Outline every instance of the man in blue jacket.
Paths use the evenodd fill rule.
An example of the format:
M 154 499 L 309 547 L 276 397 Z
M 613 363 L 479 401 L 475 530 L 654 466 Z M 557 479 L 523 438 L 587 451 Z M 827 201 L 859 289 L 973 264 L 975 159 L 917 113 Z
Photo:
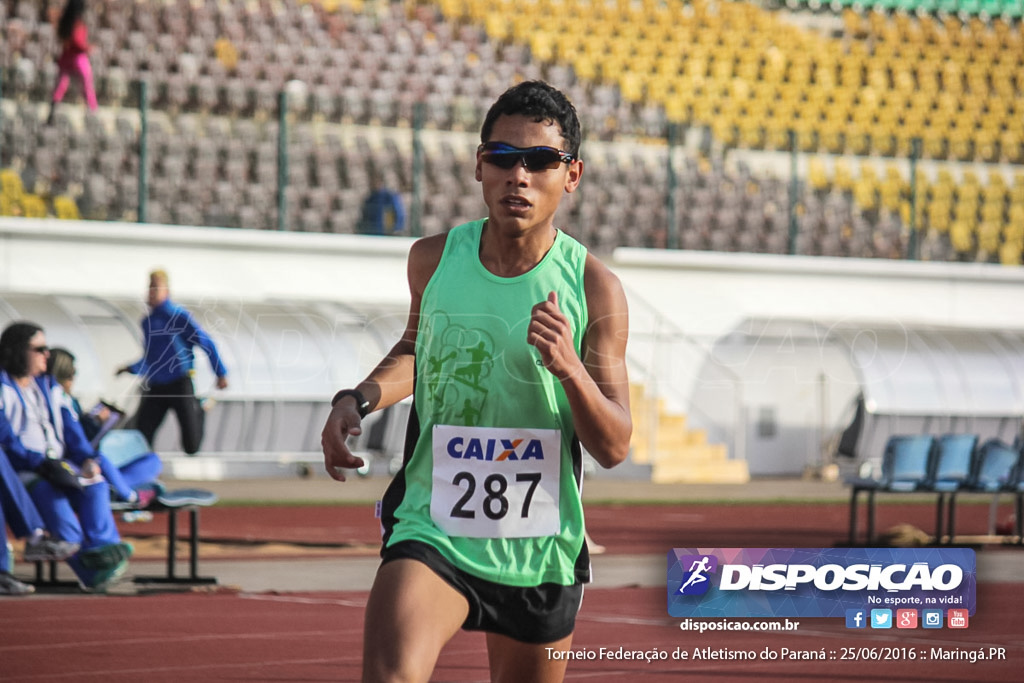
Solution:
M 213 341 L 186 309 L 170 300 L 168 274 L 161 269 L 151 272 L 147 302 L 151 312 L 141 322 L 143 334 L 143 358 L 118 370 L 116 374 L 129 373 L 144 376 L 142 397 L 135 419 L 136 425 L 152 446 L 155 433 L 164 419 L 168 410 L 173 410 L 180 425 L 183 450 L 190 456 L 198 451 L 203 437 L 204 419 L 203 410 L 195 394 L 193 381 L 194 367 L 194 347 L 199 346 L 207 355 L 217 378 L 216 385 L 219 390 L 228 387 L 227 372 Z

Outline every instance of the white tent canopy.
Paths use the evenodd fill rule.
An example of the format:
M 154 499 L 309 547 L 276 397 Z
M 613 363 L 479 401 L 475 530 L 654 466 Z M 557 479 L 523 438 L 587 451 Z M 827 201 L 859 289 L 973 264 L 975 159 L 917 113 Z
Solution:
M 897 415 L 991 417 L 1024 415 L 1024 333 L 987 330 L 920 329 L 903 326 L 837 327 L 830 329 L 830 337 L 843 343 L 849 350 L 850 360 L 860 378 L 867 413 Z
M 749 318 L 714 343 L 691 395 L 691 410 L 712 422 L 706 426 L 715 434 L 740 434 L 744 450 L 732 457 L 746 457 L 752 475 L 796 474 L 826 463 L 835 454 L 838 437 L 851 423 L 855 403 L 862 399 L 864 408 L 851 460 L 839 459 L 840 464 L 877 463 L 889 435 L 909 433 L 971 433 L 1011 441 L 1017 436 L 1024 413 L 1024 332 L 911 326 L 892 322 L 764 319 Z

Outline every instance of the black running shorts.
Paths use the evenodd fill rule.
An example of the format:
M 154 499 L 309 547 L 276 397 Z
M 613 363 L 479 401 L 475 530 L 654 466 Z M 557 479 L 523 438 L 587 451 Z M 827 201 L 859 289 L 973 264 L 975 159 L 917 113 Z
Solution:
M 582 603 L 583 585 L 579 583 L 567 586 L 551 583 L 546 583 L 531 587 L 508 586 L 481 579 L 456 568 L 432 546 L 418 541 L 402 541 L 382 550 L 383 564 L 397 559 L 412 559 L 424 564 L 466 598 L 469 604 L 469 612 L 462 629 L 500 634 L 525 643 L 538 644 L 553 642 L 573 634 L 576 616 Z

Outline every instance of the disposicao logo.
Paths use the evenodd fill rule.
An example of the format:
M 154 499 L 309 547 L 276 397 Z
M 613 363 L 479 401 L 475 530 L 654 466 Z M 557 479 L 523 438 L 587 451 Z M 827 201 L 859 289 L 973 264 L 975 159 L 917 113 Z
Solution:
M 931 607 L 955 607 L 973 615 L 976 589 L 976 565 L 974 551 L 969 549 L 845 548 L 803 549 L 760 549 L 726 548 L 707 549 L 677 548 L 668 554 L 668 611 L 671 616 L 764 617 L 809 616 L 850 618 L 853 609 L 866 614 L 899 608 L 915 610 Z M 870 627 L 892 628 L 891 616 L 886 627 L 871 619 Z
M 678 591 L 682 595 L 701 595 L 707 592 L 711 584 L 709 575 L 716 571 L 718 564 L 718 558 L 713 555 L 693 555 L 680 558 L 681 565 L 690 567 Z

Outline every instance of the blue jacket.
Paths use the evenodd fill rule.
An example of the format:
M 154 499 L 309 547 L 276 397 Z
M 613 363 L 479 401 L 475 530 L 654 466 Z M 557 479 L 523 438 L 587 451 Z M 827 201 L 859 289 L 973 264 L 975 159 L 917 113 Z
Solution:
M 47 458 L 45 454 L 25 448 L 19 437 L 26 424 L 27 414 L 24 397 L 14 380 L 6 371 L 0 371 L 0 447 L 6 452 L 13 467 L 19 471 L 33 471 Z M 63 441 L 62 426 L 55 418 L 54 404 L 47 390 L 43 388 L 51 423 L 56 427 L 58 438 Z
M 227 376 L 227 371 L 212 340 L 185 308 L 168 300 L 153 308 L 142 321 L 144 357 L 127 367 L 130 373 L 138 375 L 144 375 L 151 384 L 166 384 L 191 374 L 194 366 L 193 348 L 198 346 L 206 353 L 217 377 Z
M 34 471 L 46 458 L 45 454 L 25 448 L 19 437 L 26 419 L 24 399 L 20 389 L 6 372 L 0 371 L 0 447 L 6 452 L 13 467 L 19 471 Z M 64 391 L 49 374 L 34 379 L 46 400 L 51 422 L 58 438 L 64 446 L 64 459 L 78 466 L 88 459 L 94 459 L 99 457 L 86 437 Z

